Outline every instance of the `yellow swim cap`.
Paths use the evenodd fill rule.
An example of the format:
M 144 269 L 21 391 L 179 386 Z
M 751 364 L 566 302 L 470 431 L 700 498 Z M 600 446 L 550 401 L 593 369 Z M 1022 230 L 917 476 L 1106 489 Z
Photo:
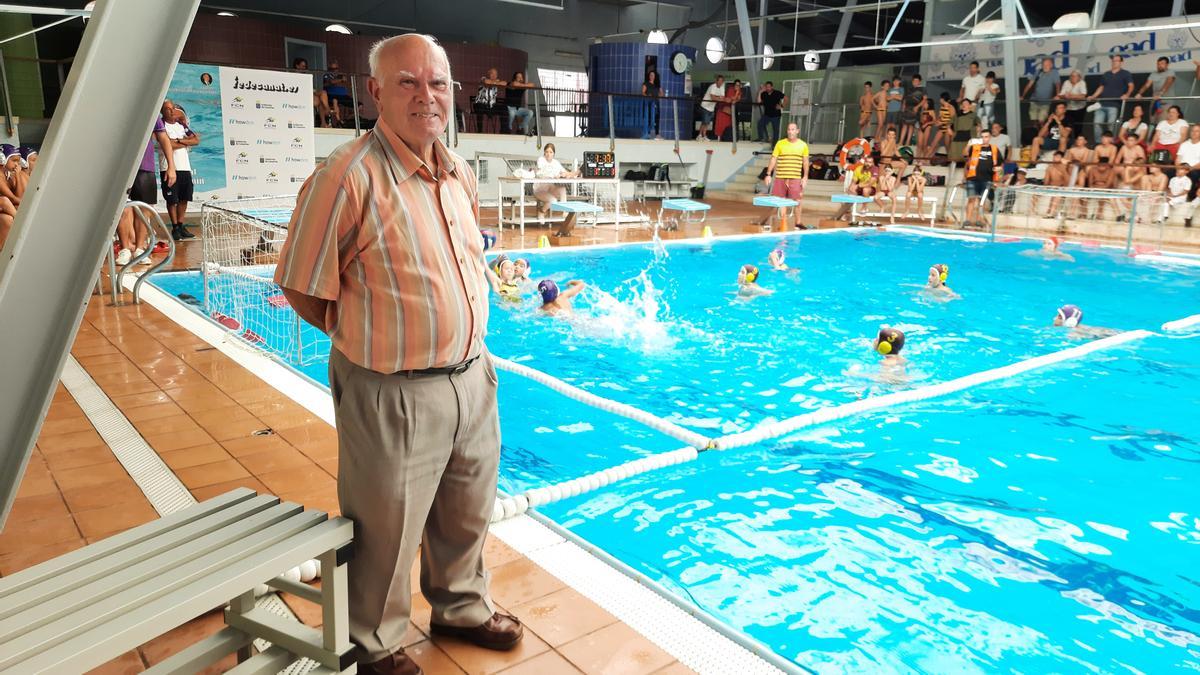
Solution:
M 758 267 L 748 264 L 743 267 L 745 274 L 745 279 L 746 283 L 754 283 L 759 275 Z
M 949 268 L 947 264 L 937 264 L 932 267 L 938 269 L 941 282 L 945 283 L 947 281 Z
M 890 342 L 885 340 L 879 342 L 876 348 L 879 353 L 883 355 L 889 354 L 892 350 L 892 346 Z

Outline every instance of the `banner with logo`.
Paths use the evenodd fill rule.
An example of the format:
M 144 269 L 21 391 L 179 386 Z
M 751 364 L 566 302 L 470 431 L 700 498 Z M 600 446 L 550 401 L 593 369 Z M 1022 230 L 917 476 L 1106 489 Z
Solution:
M 228 67 L 220 67 L 220 79 L 227 179 L 225 194 L 211 198 L 232 199 L 296 193 L 315 167 L 312 94 L 313 82 L 311 74 L 289 73 Z
M 1072 69 L 1078 69 L 1085 75 L 1102 73 L 1111 67 L 1107 55 L 1120 53 L 1125 57 L 1125 68 L 1136 75 L 1155 71 L 1157 58 L 1164 56 L 1170 60 L 1170 71 L 1193 71 L 1192 60 L 1200 55 L 1200 41 L 1186 28 L 1162 29 L 1156 27 L 1180 22 L 1178 18 L 1102 23 L 1103 28 L 1123 27 L 1128 29 L 1118 33 L 1026 39 L 1016 41 L 1019 74 L 1024 77 L 1034 74 L 1040 67 L 1040 60 L 1047 56 L 1054 59 L 1056 67 L 1065 78 Z M 971 44 L 936 46 L 930 48 L 930 63 L 923 65 L 925 80 L 959 80 L 967 73 L 969 62 L 979 61 L 982 72 L 992 70 L 1002 77 L 1004 42 L 995 40 Z M 943 36 L 947 41 L 958 36 Z M 1096 54 L 1088 58 L 1085 53 Z
M 205 194 L 224 194 L 227 183 L 224 136 L 219 67 L 181 63 L 176 66 L 168 91 L 168 98 L 185 111 L 187 125 L 200 139 L 200 143 L 187 149 L 192 171 L 196 202 L 203 201 Z M 165 203 L 160 194 L 159 204 Z

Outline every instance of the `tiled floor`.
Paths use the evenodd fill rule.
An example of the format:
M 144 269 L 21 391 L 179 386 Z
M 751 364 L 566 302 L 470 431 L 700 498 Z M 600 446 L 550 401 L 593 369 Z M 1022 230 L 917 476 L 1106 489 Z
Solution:
M 241 485 L 336 514 L 337 447 L 333 428 L 149 306 L 109 306 L 107 297 L 93 296 L 71 353 L 199 501 Z M 456 640 L 428 637 L 429 606 L 414 588 L 414 615 L 407 648 L 428 673 L 670 673 L 691 672 L 655 645 L 494 537 L 488 542 L 487 561 L 493 573 L 491 590 L 496 603 L 525 621 L 528 635 L 519 648 L 506 654 L 487 651 Z M 7 525 L 0 535 L 0 575 L 6 575 L 155 518 L 156 513 L 68 392 L 58 387 Z M 147 643 L 100 668 L 102 673 L 136 673 L 221 627 L 220 613 L 214 612 Z M 709 222 L 717 232 L 740 233 L 747 229 L 749 206 L 721 206 Z M 176 267 L 194 266 L 200 244 L 184 243 Z M 319 621 L 319 615 L 301 601 L 284 597 L 307 622 Z M 698 236 L 698 224 L 670 236 Z M 533 243 L 541 232 L 530 229 L 526 239 Z

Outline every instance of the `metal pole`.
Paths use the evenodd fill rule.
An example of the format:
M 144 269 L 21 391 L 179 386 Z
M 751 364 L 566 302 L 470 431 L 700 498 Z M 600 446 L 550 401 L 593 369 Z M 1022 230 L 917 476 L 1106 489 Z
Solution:
M 543 146 L 543 140 L 540 125 L 541 116 L 539 95 L 540 89 L 531 89 L 528 94 L 533 98 L 534 104 L 534 124 L 537 141 L 536 146 L 540 151 Z
M 680 152 L 680 137 L 679 130 L 678 107 L 678 99 L 672 99 L 672 104 L 673 114 L 672 116 L 674 136 L 674 151 L 678 156 Z
M 1006 41 L 1002 44 L 1004 83 L 1003 93 L 1005 106 L 1005 120 L 1011 134 L 1015 132 L 1016 146 L 1020 147 L 1020 140 L 1022 136 L 1022 126 L 1020 112 L 1020 101 L 1018 93 L 1020 89 L 1020 75 L 1018 71 L 1018 60 L 1016 54 L 1016 41 Z M 1001 0 L 1002 18 L 1006 31 L 1010 34 L 1016 34 L 1017 28 L 1017 14 L 1013 0 Z
M 350 76 L 351 92 L 355 129 L 355 137 L 361 136 L 361 122 L 358 107 L 356 80 L 356 76 L 352 75 Z
M 739 30 L 744 55 L 748 56 L 754 54 L 754 42 L 749 23 L 749 14 L 747 6 L 747 0 L 735 0 L 734 4 L 736 11 Z M 757 58 L 748 58 L 745 64 L 752 91 L 757 91 L 759 84 L 759 73 L 762 67 L 762 61 Z
M 610 145 L 610 151 L 615 151 L 615 130 L 614 117 L 613 96 L 609 94 L 606 95 L 607 103 L 608 122 Z
M 997 205 L 1002 201 L 999 199 L 994 199 L 991 215 L 991 224 L 990 241 L 995 243 L 998 221 L 998 215 L 1000 210 Z M 996 192 L 997 196 L 1001 195 L 1002 190 L 1007 190 L 1013 188 L 1007 188 L 997 187 Z
M 0 370 L 6 379 L 0 395 L 0 517 L 7 518 L 67 355 L 82 319 L 89 291 L 111 241 L 111 233 L 151 131 L 154 117 L 192 24 L 200 0 L 125 0 L 97 3 L 43 144 L 55 150 L 41 158 L 9 237 L 0 255 L 0 316 L 21 316 L 21 321 L 0 320 Z M 97 135 L 92 120 L 125 120 Z M 105 170 L 95 171 L 97 157 L 110 160 Z
M 2 87 L 7 135 L 11 138 L 15 133 L 12 117 L 13 117 L 7 75 L 6 63 L 2 51 L 0 51 L 0 87 Z
M 903 16 L 911 0 L 904 0 L 904 2 L 901 6 L 881 46 L 886 46 L 889 44 L 894 32 L 903 19 Z
M 854 14 L 852 10 L 857 4 L 857 0 L 847 0 L 844 10 L 841 16 L 838 29 L 833 45 L 833 49 L 828 58 L 818 89 L 814 103 L 825 103 L 830 79 L 830 73 L 836 69 L 840 61 L 840 50 L 844 47 Z M 931 12 L 929 3 L 926 10 Z
M 768 0 L 760 0 L 760 19 L 757 42 L 758 53 L 765 53 L 766 40 L 766 28 L 768 21 L 764 18 L 768 13 Z M 765 111 L 761 110 L 757 104 L 757 89 L 752 87 L 751 114 L 751 128 L 753 129 Z
M 1127 238 L 1126 252 L 1127 254 L 1132 251 L 1133 245 L 1133 233 L 1136 220 L 1137 206 L 1138 197 L 1135 193 L 1133 200 L 1129 217 L 1129 226 Z

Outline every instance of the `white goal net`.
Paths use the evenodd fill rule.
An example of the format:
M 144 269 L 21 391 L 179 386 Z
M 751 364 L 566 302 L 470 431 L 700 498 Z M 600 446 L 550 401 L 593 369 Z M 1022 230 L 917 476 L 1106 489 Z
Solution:
M 1129 248 L 1162 246 L 1167 229 L 1167 220 L 1171 212 L 1166 197 L 1161 192 L 1024 185 L 997 188 L 992 200 L 991 229 L 997 236 L 1063 236 L 1112 244 Z
M 295 204 L 295 196 L 283 196 L 205 203 L 202 207 L 202 237 L 203 259 L 201 267 L 204 284 L 203 308 L 207 315 L 226 329 L 231 336 L 276 355 L 291 363 L 301 365 L 327 359 L 330 345 L 328 337 L 305 323 L 292 309 L 273 280 L 279 249 L 286 237 L 288 224 Z

